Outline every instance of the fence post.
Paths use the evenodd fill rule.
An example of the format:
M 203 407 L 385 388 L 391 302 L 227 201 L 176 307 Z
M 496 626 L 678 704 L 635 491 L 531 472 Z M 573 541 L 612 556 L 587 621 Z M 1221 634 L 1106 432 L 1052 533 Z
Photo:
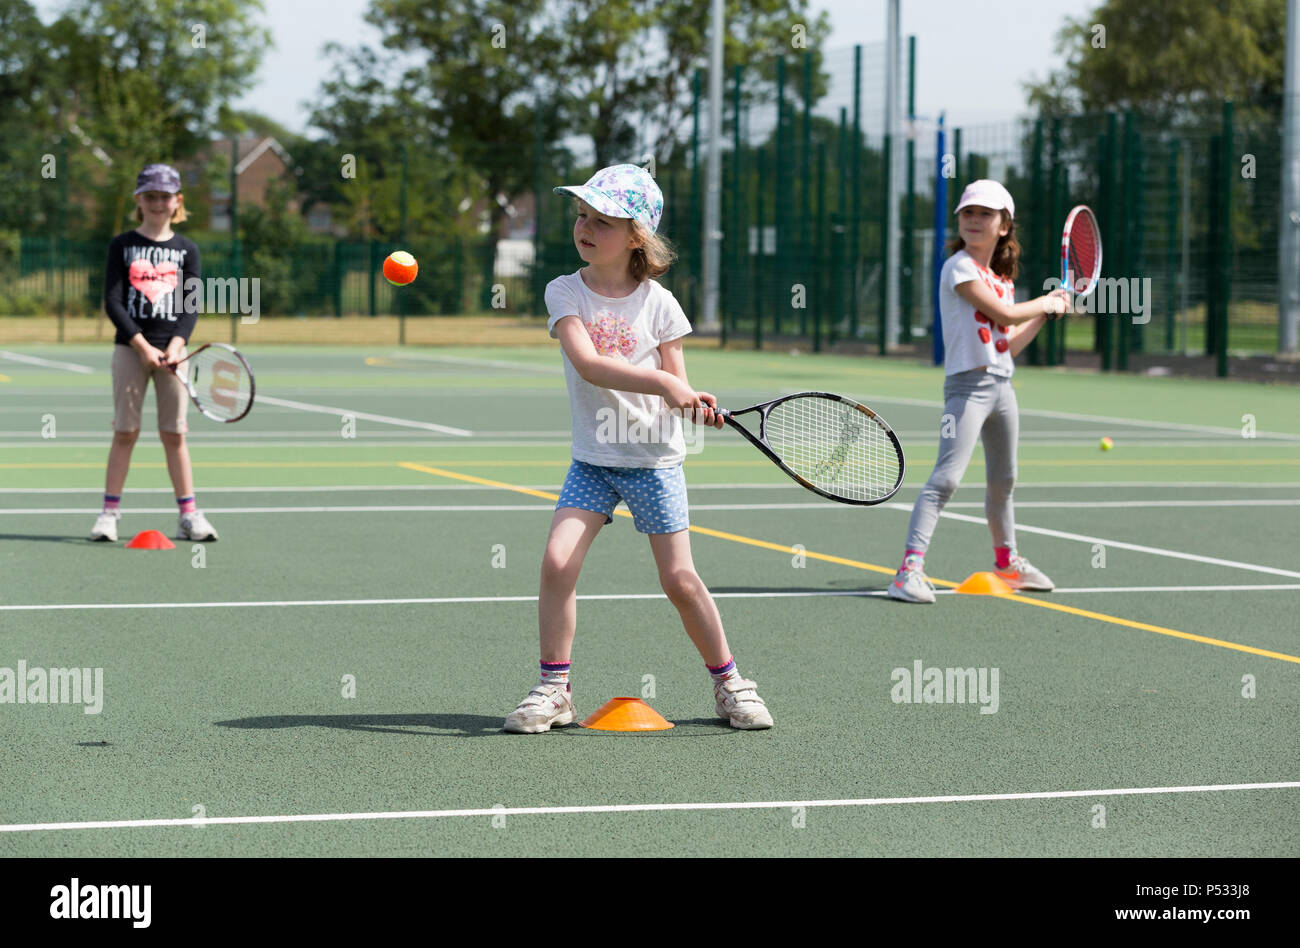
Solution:
M 1118 114 L 1110 111 L 1107 115 L 1107 128 L 1105 136 L 1105 156 L 1102 176 L 1105 213 L 1103 227 L 1103 246 L 1117 246 L 1115 223 L 1119 204 L 1116 193 L 1116 171 L 1118 140 Z M 1108 372 L 1113 369 L 1113 330 L 1111 314 L 1100 314 L 1102 318 L 1097 321 L 1101 331 L 1102 350 L 1101 355 L 1101 369 Z M 1121 258 L 1119 270 L 1123 273 L 1122 248 L 1120 246 Z
M 779 336 L 781 329 L 781 317 L 784 306 L 788 305 L 788 298 L 781 299 L 781 288 L 785 283 L 789 268 L 784 256 L 788 251 L 785 229 L 787 218 L 785 211 L 785 190 L 788 179 L 785 162 L 785 59 L 783 54 L 777 60 L 777 110 L 773 199 L 775 243 L 774 271 L 777 275 L 777 297 L 774 301 L 774 334 Z
M 798 267 L 799 282 L 804 286 L 804 307 L 800 310 L 799 319 L 800 335 L 808 335 L 808 296 L 811 283 L 809 272 L 812 262 L 810 247 L 810 221 L 812 210 L 812 150 L 811 143 L 813 70 L 811 52 L 804 51 L 804 104 L 802 130 L 802 142 L 797 174 L 799 181 L 800 206 L 797 212 L 800 220 L 799 249 L 796 255 Z
M 915 180 L 915 61 L 916 39 L 914 35 L 908 37 L 908 135 L 906 151 L 906 201 L 904 211 L 900 290 L 900 342 L 908 345 L 912 344 L 912 311 L 915 289 L 914 278 Z
M 1035 122 L 1031 148 L 1030 164 L 1031 213 L 1029 233 L 1025 237 L 1025 246 L 1028 251 L 1025 270 L 1040 276 L 1045 269 L 1038 260 L 1043 244 L 1041 235 L 1045 214 L 1042 175 L 1043 120 L 1039 117 Z M 1043 360 L 1039 342 L 1040 332 L 1029 344 L 1025 351 L 1030 365 L 1041 365 Z M 1057 321 L 1048 321 L 1045 326 L 1045 345 L 1050 359 L 1056 335 Z
M 1126 110 L 1123 119 L 1121 172 L 1120 179 L 1120 193 L 1123 210 L 1123 219 L 1119 227 L 1119 266 L 1117 270 L 1120 280 L 1132 270 L 1131 264 L 1132 236 L 1136 213 L 1134 205 L 1135 179 L 1136 175 L 1133 165 L 1133 110 Z M 1114 320 L 1118 346 L 1117 367 L 1119 371 L 1127 371 L 1130 342 L 1131 313 L 1117 313 L 1109 317 Z M 1132 310 L 1132 301 L 1130 297 L 1128 309 Z
M 932 257 L 932 358 L 934 366 L 944 363 L 944 347 L 939 300 L 940 296 L 940 277 L 944 261 L 945 227 L 948 215 L 948 205 L 946 179 L 943 174 L 945 158 L 945 146 L 944 117 L 942 112 L 939 117 L 936 139 L 935 185 L 934 190 Z
M 745 265 L 748 248 L 747 235 L 742 221 L 743 211 L 744 181 L 742 155 L 742 111 L 741 96 L 743 73 L 742 65 L 737 64 L 733 71 L 734 82 L 733 170 L 733 185 L 730 189 L 731 194 L 732 218 L 728 229 L 733 259 L 731 279 L 727 282 L 728 292 L 724 297 L 727 301 L 727 312 L 720 320 L 720 344 L 725 346 L 728 338 L 728 321 L 733 332 L 738 329 L 737 321 L 747 286 L 745 278 Z
M 768 268 L 765 264 L 765 188 L 766 149 L 761 146 L 757 149 L 755 193 L 757 238 L 756 243 L 757 262 L 753 269 L 754 301 L 752 309 L 754 320 L 754 350 L 761 350 L 762 340 L 762 321 L 765 296 L 764 286 L 768 276 Z
M 238 227 L 238 196 L 237 187 L 238 183 L 237 168 L 239 162 L 238 149 L 238 132 L 232 130 L 230 181 L 230 197 L 231 259 L 232 274 L 238 287 L 242 269 L 240 255 L 241 250 Z M 232 346 L 237 340 L 238 306 L 235 306 L 230 318 L 231 340 Z
M 1219 378 L 1229 375 L 1228 356 L 1229 318 L 1231 295 L 1232 247 L 1232 208 L 1231 193 L 1235 175 L 1233 120 L 1234 103 L 1230 100 L 1224 100 L 1223 107 L 1221 203 L 1217 213 L 1221 221 L 1220 240 L 1217 251 L 1220 286 L 1219 324 L 1216 342 L 1216 373 Z
M 859 297 L 858 280 L 860 264 L 860 215 L 862 134 L 861 117 L 861 82 L 862 44 L 857 44 L 854 51 L 853 128 L 851 141 L 852 183 L 849 261 L 850 273 L 850 339 L 856 343 L 858 336 Z
M 822 348 L 822 314 L 826 298 L 825 261 L 826 220 L 825 207 L 825 141 L 819 141 L 817 147 L 816 176 L 816 245 L 813 255 L 815 262 L 811 270 L 815 275 L 815 287 L 812 296 L 812 352 L 820 352 Z
M 1178 225 L 1178 168 L 1180 145 L 1179 139 L 1173 139 L 1169 144 L 1169 161 L 1167 171 L 1168 202 L 1166 220 L 1166 268 L 1165 291 L 1165 352 L 1173 352 L 1175 345 L 1175 295 L 1176 281 L 1175 248 Z
M 881 278 L 880 283 L 880 305 L 878 321 L 878 346 L 880 355 L 886 355 L 888 339 L 887 327 L 888 319 L 888 275 L 891 264 L 892 255 L 888 240 L 891 196 L 891 176 L 890 159 L 892 144 L 892 136 L 887 132 L 883 137 L 880 213 Z
M 544 207 L 546 196 L 543 167 L 544 155 L 543 141 L 544 135 L 543 107 L 540 101 L 536 107 L 534 127 L 534 238 L 533 242 L 534 256 L 532 271 L 532 293 L 531 308 L 534 315 L 541 315 L 544 311 L 545 273 L 542 268 L 544 256 Z
M 371 238 L 368 242 L 368 274 L 369 316 L 374 317 L 377 311 L 376 306 L 376 286 L 377 254 L 378 244 Z
M 693 313 L 701 313 L 703 308 L 701 263 L 703 257 L 702 240 L 702 224 L 700 218 L 701 198 L 699 154 L 699 108 L 701 96 L 701 69 L 694 71 L 692 83 L 692 117 L 690 235 L 688 246 L 690 250 L 689 270 L 691 278 Z
M 1051 272 L 1059 272 L 1059 241 L 1054 240 L 1054 228 L 1064 221 L 1063 203 L 1062 170 L 1060 162 L 1061 132 L 1059 118 L 1053 118 L 1051 123 L 1050 154 L 1050 179 L 1047 185 L 1050 211 L 1040 230 L 1041 240 L 1040 246 L 1044 261 L 1051 264 Z M 1063 351 L 1067 329 L 1063 322 L 1054 321 L 1049 324 L 1049 341 L 1046 364 L 1052 366 L 1063 360 L 1057 355 Z

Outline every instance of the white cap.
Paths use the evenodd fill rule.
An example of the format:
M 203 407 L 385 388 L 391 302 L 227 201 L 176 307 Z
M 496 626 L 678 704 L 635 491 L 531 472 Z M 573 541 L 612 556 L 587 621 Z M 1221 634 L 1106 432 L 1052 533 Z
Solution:
M 955 213 L 959 213 L 965 207 L 969 205 L 983 206 L 996 210 L 1006 209 L 1013 219 L 1015 211 L 1014 202 L 1010 194 L 1001 183 L 988 179 L 980 179 L 969 184 L 963 192 Z

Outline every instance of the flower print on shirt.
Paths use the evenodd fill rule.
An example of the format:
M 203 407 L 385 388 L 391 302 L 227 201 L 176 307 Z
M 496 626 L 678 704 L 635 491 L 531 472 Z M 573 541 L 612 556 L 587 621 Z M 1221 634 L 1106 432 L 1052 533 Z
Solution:
M 590 323 L 583 322 L 596 350 L 600 355 L 619 356 L 625 359 L 630 358 L 637 346 L 637 339 L 634 329 L 621 317 L 605 309 L 597 312 L 594 320 Z

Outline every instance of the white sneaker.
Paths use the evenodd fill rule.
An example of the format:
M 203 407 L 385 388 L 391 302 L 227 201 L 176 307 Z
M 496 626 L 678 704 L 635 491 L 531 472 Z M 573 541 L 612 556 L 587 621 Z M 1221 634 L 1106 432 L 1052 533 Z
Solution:
M 90 540 L 95 541 L 118 542 L 117 524 L 121 514 L 119 510 L 109 511 L 104 509 L 98 516 L 90 536 Z
M 906 557 L 896 574 L 895 578 L 888 588 L 889 597 L 898 601 L 918 603 L 935 603 L 935 588 L 923 569 L 923 558 L 914 554 Z
M 1013 555 L 1009 566 L 1006 570 L 994 568 L 995 573 L 1014 590 L 1019 590 L 1049 592 L 1054 590 L 1054 584 L 1052 580 L 1023 557 L 1018 555 Z
M 217 533 L 201 512 L 197 510 L 187 514 L 180 514 L 178 525 L 178 538 L 185 540 L 208 541 L 215 541 L 219 539 Z
M 527 696 L 505 720 L 503 727 L 506 732 L 531 734 L 548 731 L 552 726 L 559 727 L 571 724 L 576 718 L 576 711 L 572 703 L 571 694 L 565 686 L 538 684 L 532 688 Z
M 743 729 L 764 729 L 773 727 L 773 720 L 762 698 L 757 695 L 755 682 L 737 678 L 715 683 L 714 687 L 716 711 L 719 717 L 728 720 L 732 727 Z

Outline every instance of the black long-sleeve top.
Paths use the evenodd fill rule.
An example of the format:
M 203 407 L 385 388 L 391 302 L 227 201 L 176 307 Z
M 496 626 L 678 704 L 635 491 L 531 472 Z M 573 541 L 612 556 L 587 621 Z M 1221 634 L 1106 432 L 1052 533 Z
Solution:
M 152 346 L 163 350 L 175 335 L 188 340 L 195 326 L 198 308 L 193 302 L 202 294 L 191 291 L 201 279 L 200 255 L 196 243 L 175 233 L 167 241 L 154 241 L 133 230 L 119 235 L 111 241 L 108 252 L 105 288 L 105 308 L 116 329 L 115 344 L 124 345 L 139 331 Z

